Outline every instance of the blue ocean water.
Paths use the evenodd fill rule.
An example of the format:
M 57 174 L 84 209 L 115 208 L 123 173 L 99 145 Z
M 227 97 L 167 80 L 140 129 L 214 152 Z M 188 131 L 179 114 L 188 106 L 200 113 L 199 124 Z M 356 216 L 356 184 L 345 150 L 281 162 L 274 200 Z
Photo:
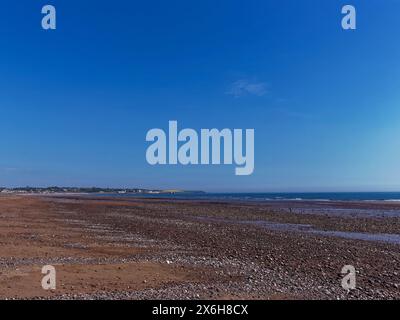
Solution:
M 299 201 L 303 200 L 322 201 L 400 201 L 400 192 L 332 192 L 310 193 L 196 193 L 184 192 L 186 193 L 165 194 L 161 193 L 145 194 L 100 194 L 103 196 L 128 197 L 160 198 L 181 199 L 215 200 L 250 201 Z

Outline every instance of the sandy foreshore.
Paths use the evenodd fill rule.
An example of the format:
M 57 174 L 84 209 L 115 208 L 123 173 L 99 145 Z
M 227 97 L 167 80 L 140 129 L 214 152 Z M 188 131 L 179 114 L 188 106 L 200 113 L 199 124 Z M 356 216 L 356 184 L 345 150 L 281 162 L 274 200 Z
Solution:
M 0 299 L 26 298 L 77 299 L 400 299 L 400 203 L 336 202 L 301 202 L 231 203 L 183 200 L 83 197 L 73 196 L 56 197 L 0 195 Z M 49 264 L 55 266 L 57 273 L 57 289 L 47 291 L 41 288 L 41 267 Z M 356 289 L 349 292 L 342 288 L 340 271 L 344 265 L 352 265 L 357 269 Z

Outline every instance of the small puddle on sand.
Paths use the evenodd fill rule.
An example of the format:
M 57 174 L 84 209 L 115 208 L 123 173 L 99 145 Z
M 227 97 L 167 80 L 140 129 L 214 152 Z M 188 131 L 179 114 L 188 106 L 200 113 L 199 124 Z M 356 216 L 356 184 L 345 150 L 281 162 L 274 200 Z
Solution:
M 366 233 L 350 232 L 334 231 L 330 231 L 312 230 L 311 232 L 315 234 L 319 234 L 327 236 L 339 237 L 344 238 L 351 239 L 368 241 L 385 242 L 393 244 L 400 244 L 400 235 L 396 234 L 376 234 Z
M 206 222 L 211 222 L 233 224 L 242 224 L 253 225 L 261 227 L 269 230 L 278 231 L 298 232 L 333 237 L 337 237 L 349 239 L 359 240 L 380 242 L 384 242 L 394 244 L 400 244 L 400 234 L 379 234 L 365 233 L 355 232 L 333 231 L 326 231 L 322 230 L 314 229 L 312 225 L 302 224 L 278 223 L 271 222 L 260 220 L 234 220 L 219 218 L 199 217 L 195 218 Z

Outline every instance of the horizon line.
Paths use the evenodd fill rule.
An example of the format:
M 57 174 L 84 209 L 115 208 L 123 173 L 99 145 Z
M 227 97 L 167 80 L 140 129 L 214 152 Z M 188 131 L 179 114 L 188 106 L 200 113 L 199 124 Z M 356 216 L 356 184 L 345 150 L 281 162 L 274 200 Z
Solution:
M 52 188 L 67 189 L 99 189 L 122 190 L 134 190 L 132 189 L 142 190 L 172 191 L 198 192 L 213 193 L 250 194 L 259 193 L 278 194 L 282 193 L 289 194 L 294 194 L 298 193 L 309 194 L 318 193 L 322 194 L 331 193 L 400 193 L 400 190 L 391 190 L 381 191 L 371 190 L 365 191 L 367 190 L 359 191 L 361 190 L 331 191 L 275 191 L 231 191 L 227 190 L 217 191 L 207 191 L 200 189 L 171 188 L 160 188 L 138 187 L 112 187 L 90 186 L 59 186 L 55 185 L 45 186 L 31 186 L 16 186 L 12 187 L 0 186 L 1 190 L 7 189 L 11 190 L 16 189 L 26 189 L 30 188 L 35 189 L 48 189 Z

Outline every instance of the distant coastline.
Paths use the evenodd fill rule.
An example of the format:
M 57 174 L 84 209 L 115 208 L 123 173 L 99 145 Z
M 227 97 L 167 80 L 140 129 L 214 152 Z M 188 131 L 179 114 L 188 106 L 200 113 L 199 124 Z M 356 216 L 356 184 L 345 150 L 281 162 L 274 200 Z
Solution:
M 122 194 L 120 195 L 127 194 L 183 194 L 187 193 L 194 194 L 202 194 L 206 192 L 200 191 L 193 191 L 174 189 L 169 189 L 165 190 L 159 189 L 128 188 L 111 188 L 89 187 L 59 187 L 55 186 L 51 187 L 22 187 L 10 188 L 0 187 L 0 193 L 5 194 Z

